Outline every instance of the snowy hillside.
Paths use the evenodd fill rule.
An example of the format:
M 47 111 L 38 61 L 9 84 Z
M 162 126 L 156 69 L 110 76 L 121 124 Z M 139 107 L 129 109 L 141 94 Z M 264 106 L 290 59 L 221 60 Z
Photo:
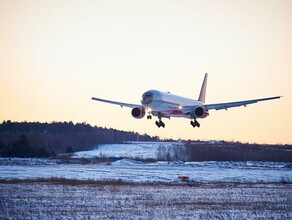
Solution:
M 178 146 L 183 147 L 183 143 L 173 142 L 131 142 L 124 144 L 108 144 L 99 146 L 95 149 L 91 151 L 83 151 L 75 153 L 74 158 L 94 158 L 98 157 L 115 158 L 122 158 L 141 159 L 145 160 L 146 159 L 153 159 L 157 160 L 159 157 L 159 153 L 166 152 L 167 150 L 173 152 L 173 148 L 178 147 Z

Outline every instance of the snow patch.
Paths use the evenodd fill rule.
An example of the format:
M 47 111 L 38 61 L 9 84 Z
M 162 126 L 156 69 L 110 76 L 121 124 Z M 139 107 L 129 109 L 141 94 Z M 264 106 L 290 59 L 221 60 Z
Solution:
M 121 159 L 123 160 L 119 160 L 113 163 L 112 164 L 112 165 L 117 166 L 132 166 L 143 165 L 143 162 L 133 160 L 129 159 Z
M 76 152 L 74 156 L 72 157 L 77 158 L 120 158 L 143 159 L 155 159 L 155 161 L 158 157 L 158 151 L 159 147 L 169 148 L 170 147 L 182 143 L 168 142 L 127 142 L 129 143 L 121 144 L 110 144 L 100 145 L 95 149 L 91 151 L 84 151 Z

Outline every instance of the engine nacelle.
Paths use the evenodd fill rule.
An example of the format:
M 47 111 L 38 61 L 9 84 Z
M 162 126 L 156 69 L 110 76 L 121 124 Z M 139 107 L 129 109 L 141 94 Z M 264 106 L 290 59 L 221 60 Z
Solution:
M 208 109 L 207 109 L 203 106 L 198 106 L 200 107 L 196 107 L 194 113 L 197 119 L 198 118 L 206 118 L 209 114 Z
M 134 118 L 139 119 L 143 118 L 145 115 L 145 109 L 141 107 L 136 107 L 132 109 L 131 113 Z

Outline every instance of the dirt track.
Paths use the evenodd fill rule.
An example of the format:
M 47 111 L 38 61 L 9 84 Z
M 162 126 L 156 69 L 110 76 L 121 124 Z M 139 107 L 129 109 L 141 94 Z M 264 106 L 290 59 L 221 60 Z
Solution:
M 76 184 L 66 183 L 18 183 L 0 184 L 0 219 L 75 219 L 170 219 L 178 218 L 187 219 L 252 219 L 256 218 L 273 219 L 292 219 L 292 185 L 288 184 L 278 185 L 211 185 L 191 186 L 150 185 L 104 184 L 96 184 L 80 183 Z

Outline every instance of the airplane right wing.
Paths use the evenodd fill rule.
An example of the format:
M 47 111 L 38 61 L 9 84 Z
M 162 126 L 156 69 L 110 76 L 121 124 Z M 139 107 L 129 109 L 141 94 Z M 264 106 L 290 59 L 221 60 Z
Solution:
M 103 102 L 111 104 L 118 105 L 122 107 L 126 106 L 125 107 L 133 108 L 141 106 L 142 105 L 136 104 L 134 104 L 119 102 L 109 100 L 103 99 L 92 97 L 92 100 Z
M 246 107 L 246 105 L 253 104 L 258 102 L 281 98 L 283 96 L 274 96 L 276 97 L 271 97 L 259 99 L 249 100 L 234 102 L 223 103 L 213 104 L 208 104 L 204 106 L 209 110 L 213 109 L 217 110 L 221 110 L 223 109 L 227 110 L 228 108 L 244 106 Z

